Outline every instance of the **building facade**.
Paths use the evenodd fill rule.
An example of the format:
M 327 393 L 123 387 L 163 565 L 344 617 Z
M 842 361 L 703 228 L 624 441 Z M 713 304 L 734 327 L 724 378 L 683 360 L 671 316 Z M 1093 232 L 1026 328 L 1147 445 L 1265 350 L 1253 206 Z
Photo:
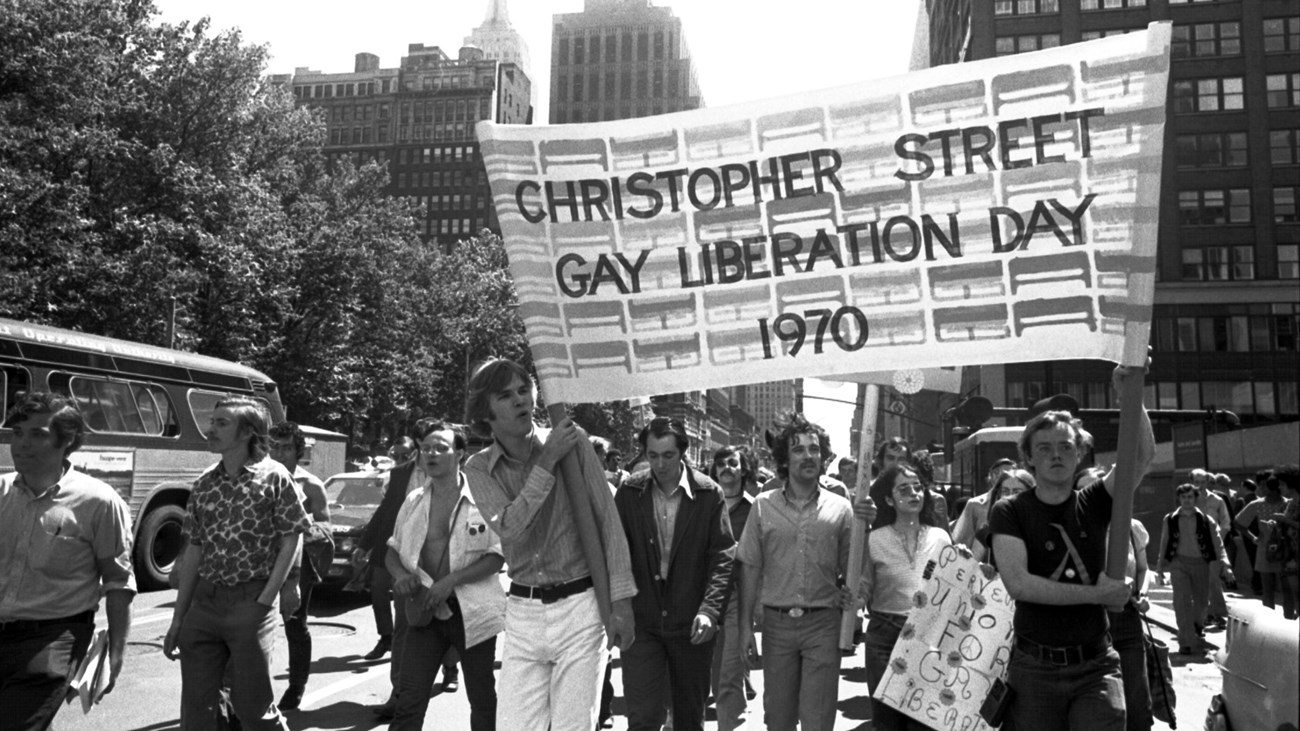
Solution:
M 374 160 L 388 167 L 390 194 L 407 199 L 418 214 L 421 238 L 444 249 L 485 229 L 499 230 L 475 131 L 477 121 L 488 120 L 511 124 L 529 124 L 532 113 L 530 78 L 518 63 L 489 58 L 482 49 L 465 45 L 454 59 L 438 47 L 412 43 L 397 68 L 381 68 L 378 55 L 359 53 L 351 73 L 327 73 L 299 67 L 292 76 L 274 79 L 290 87 L 298 104 L 319 111 L 328 126 L 326 154 L 334 164 L 344 157 L 358 166 Z
M 648 0 L 585 0 L 583 13 L 556 14 L 553 21 L 549 122 L 555 124 L 586 122 L 634 118 L 700 108 L 703 102 L 680 20 L 669 8 L 654 7 Z
M 1296 3 L 1280 0 L 928 0 L 933 64 L 1014 54 L 1143 29 L 1152 21 L 1173 21 L 1173 44 L 1162 186 L 1157 280 L 1152 330 L 1153 366 L 1147 381 L 1147 404 L 1155 409 L 1231 410 L 1246 427 L 1300 419 L 1297 387 L 1300 371 L 1297 331 L 1300 327 L 1300 112 L 1300 16 Z M 981 368 L 981 392 L 997 405 L 1026 406 L 1054 393 L 1071 393 L 1084 408 L 1111 408 L 1110 365 L 1096 360 L 1014 364 Z

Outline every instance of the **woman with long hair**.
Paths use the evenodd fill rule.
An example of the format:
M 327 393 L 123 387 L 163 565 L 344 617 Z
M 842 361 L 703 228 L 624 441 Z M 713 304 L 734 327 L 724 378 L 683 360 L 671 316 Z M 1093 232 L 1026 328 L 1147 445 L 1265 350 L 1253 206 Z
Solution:
M 913 466 L 899 463 L 884 470 L 872 484 L 870 491 L 878 510 L 877 518 L 867 540 L 858 598 L 867 609 L 869 618 L 866 636 L 866 663 L 868 686 L 873 693 L 883 676 L 912 604 L 912 597 L 921 586 L 925 558 L 936 546 L 951 545 L 951 539 L 943 528 L 935 526 L 930 495 Z M 884 730 L 919 730 L 929 728 L 872 698 L 872 728 Z
M 1284 514 L 1288 502 L 1282 495 L 1280 482 L 1274 475 L 1263 483 L 1262 497 L 1246 505 L 1237 515 L 1235 520 L 1239 528 L 1259 546 L 1266 546 L 1277 528 L 1276 520 Z M 1283 597 L 1284 611 L 1288 618 L 1295 615 L 1294 598 L 1290 596 L 1289 588 L 1281 581 L 1282 564 L 1269 558 L 1266 550 L 1257 550 L 1252 568 L 1261 578 L 1261 601 L 1265 607 L 1274 608 L 1279 588 Z
M 1010 498 L 1019 493 L 1034 489 L 1036 483 L 1032 474 L 1023 469 L 1013 468 L 1002 472 L 997 478 L 989 494 L 987 505 L 989 511 L 1001 498 Z M 991 540 L 988 527 L 988 515 L 986 511 L 982 524 L 977 527 L 973 544 L 969 547 L 977 560 L 991 562 Z

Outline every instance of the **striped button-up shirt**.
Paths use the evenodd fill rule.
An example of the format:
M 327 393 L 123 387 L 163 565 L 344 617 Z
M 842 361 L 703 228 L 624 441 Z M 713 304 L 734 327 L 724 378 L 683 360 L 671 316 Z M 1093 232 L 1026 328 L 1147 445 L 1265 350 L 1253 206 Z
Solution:
M 510 458 L 498 443 L 470 457 L 464 468 L 470 489 L 481 513 L 500 537 L 510 579 L 531 586 L 550 586 L 591 576 L 591 572 L 580 543 L 577 525 L 567 493 L 553 474 L 537 465 L 548 430 L 538 427 L 534 429 L 529 457 L 524 462 Z M 605 553 L 609 576 L 610 598 L 615 601 L 632 597 L 637 592 L 631 569 L 627 543 L 601 463 L 589 444 L 584 440 L 576 449 L 587 492 L 590 496 Z
M 847 569 L 853 512 L 848 500 L 821 488 L 803 505 L 789 500 L 786 488 L 762 492 L 755 500 L 739 544 L 736 560 L 762 569 L 761 603 L 768 606 L 783 607 L 839 607 L 838 586 Z

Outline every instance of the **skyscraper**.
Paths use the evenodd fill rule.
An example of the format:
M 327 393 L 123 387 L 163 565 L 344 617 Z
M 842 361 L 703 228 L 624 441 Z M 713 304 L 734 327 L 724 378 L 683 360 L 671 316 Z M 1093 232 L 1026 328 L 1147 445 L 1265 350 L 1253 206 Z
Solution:
M 699 108 L 704 105 L 679 18 L 669 8 L 654 7 L 649 0 L 586 0 L 583 12 L 557 15 L 553 19 L 551 81 L 549 122 L 555 124 L 625 119 Z
M 464 40 L 464 45 L 480 48 L 487 59 L 516 65 L 531 78 L 532 72 L 531 61 L 527 44 L 524 38 L 510 23 L 506 0 L 489 0 L 487 12 L 483 24 L 474 29 Z
M 1139 30 L 1156 20 L 1173 21 L 1173 42 L 1161 200 L 1161 218 L 1152 338 L 1154 367 L 1147 380 L 1147 405 L 1164 409 L 1227 409 L 1247 425 L 1300 420 L 1298 334 L 1300 327 L 1300 131 L 1300 17 L 1293 2 L 1265 0 L 928 0 L 933 64 L 1008 55 Z M 1107 364 L 1095 361 L 1014 364 L 984 369 L 982 391 L 998 405 L 1027 406 L 1048 395 L 1068 391 L 1087 409 L 1112 406 Z

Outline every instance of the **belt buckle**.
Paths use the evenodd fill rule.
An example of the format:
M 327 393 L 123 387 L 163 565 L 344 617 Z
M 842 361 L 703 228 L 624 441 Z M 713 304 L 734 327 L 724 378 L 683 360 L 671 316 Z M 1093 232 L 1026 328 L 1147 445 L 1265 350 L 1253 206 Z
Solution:
M 788 610 L 788 615 L 793 618 L 799 618 L 805 615 L 805 611 L 802 607 L 795 607 Z

